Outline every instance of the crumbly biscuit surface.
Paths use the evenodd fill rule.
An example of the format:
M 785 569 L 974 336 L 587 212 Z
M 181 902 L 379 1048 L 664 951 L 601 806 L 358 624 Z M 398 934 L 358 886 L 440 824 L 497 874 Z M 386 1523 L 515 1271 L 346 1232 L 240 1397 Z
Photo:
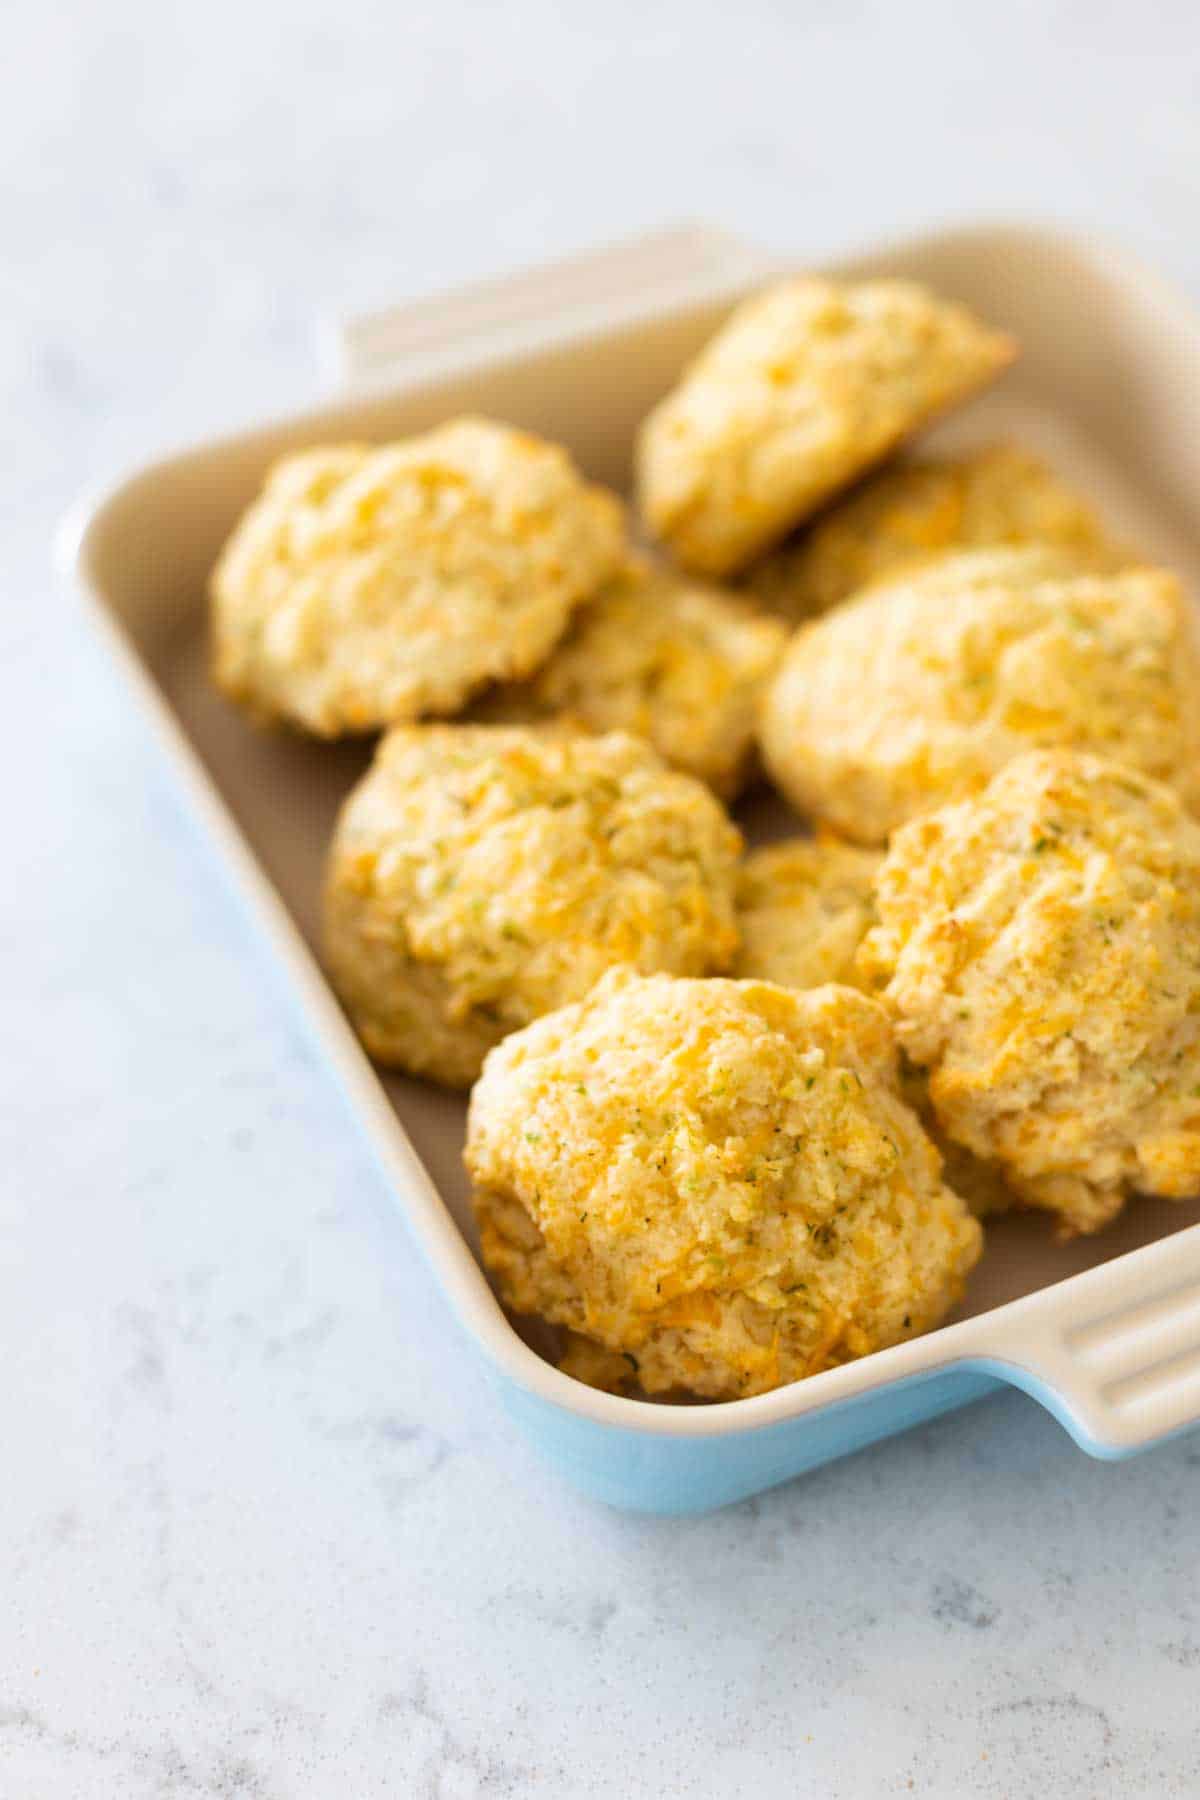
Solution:
M 827 835 L 813 839 L 793 839 L 747 854 L 739 876 L 737 917 L 741 941 L 731 974 L 803 989 L 831 982 L 857 987 L 863 984 L 857 953 L 875 921 L 874 881 L 883 860 L 881 852 L 857 848 Z M 1013 1197 L 996 1165 L 983 1161 L 945 1135 L 930 1104 L 926 1076 L 903 1059 L 900 1089 L 942 1156 L 944 1180 L 977 1217 L 992 1216 L 1012 1206 Z
M 630 1359 L 644 1392 L 683 1390 L 717 1400 L 760 1392 L 907 1337 L 942 1320 L 981 1249 L 979 1226 L 940 1178 L 938 1155 L 898 1091 L 894 1042 L 882 1009 L 853 990 L 831 986 L 800 993 L 759 982 L 641 978 L 614 971 L 581 1002 L 543 1018 L 493 1051 L 472 1096 L 466 1157 L 474 1181 L 484 1257 L 509 1307 L 546 1318 Z
M 638 484 L 642 516 L 682 565 L 701 573 L 728 573 L 744 566 L 931 418 L 987 383 L 1013 358 L 1014 346 L 962 307 L 942 300 L 918 284 L 890 279 L 844 284 L 817 277 L 781 281 L 739 307 L 643 425 L 638 446 Z
M 987 780 L 1011 758 L 1035 747 L 1069 746 L 1095 751 L 1174 784 L 1190 805 L 1200 796 L 1200 674 L 1193 617 L 1176 580 L 1166 572 L 1140 569 L 1102 575 L 1067 575 L 1060 551 L 1031 549 L 974 553 L 944 560 L 893 584 L 877 586 L 796 634 L 768 690 L 763 709 L 762 747 L 769 774 L 800 810 L 861 843 L 882 843 L 898 825 Z
M 870 479 L 818 520 L 801 538 L 780 548 L 749 572 L 745 586 L 758 600 L 797 622 L 823 614 L 864 588 L 954 551 L 1045 544 L 1059 547 L 1099 570 L 1134 560 L 1111 543 L 1091 508 L 1039 459 L 1013 445 L 999 444 L 956 456 L 905 459 Z
M 767 846 L 746 856 L 740 872 L 737 899 L 740 945 L 733 969 L 735 975 L 803 989 L 833 982 L 855 985 L 855 960 L 858 947 L 874 919 L 872 884 L 881 856 L 826 836 L 813 839 L 799 838 Z
M 432 713 L 454 712 L 484 682 L 529 674 L 554 647 L 575 606 L 618 567 L 624 551 L 624 514 L 614 497 L 583 482 L 566 453 L 534 436 L 483 420 L 464 419 L 395 445 L 318 448 L 279 462 L 227 545 L 212 578 L 214 674 L 224 691 L 262 719 L 284 719 L 321 736 L 358 732 Z
M 706 781 L 726 798 L 743 786 L 752 765 L 761 695 L 787 640 L 781 621 L 761 614 L 737 596 L 640 559 L 631 559 L 621 572 L 579 610 L 566 636 L 532 680 L 485 697 L 480 710 L 484 717 L 567 718 L 592 731 L 624 730 L 649 740 L 669 764 Z
M 717 799 L 698 782 L 667 769 L 647 744 L 621 733 L 593 737 L 485 726 L 398 727 L 383 740 L 372 768 L 343 808 L 330 858 L 326 892 L 326 955 L 336 985 L 366 1046 L 380 1060 L 457 1086 L 471 1083 L 488 1049 L 514 1028 L 586 992 L 602 973 L 618 964 L 698 975 L 727 965 L 736 943 L 732 896 L 740 838 Z
M 1040 752 L 1011 762 L 982 793 L 909 824 L 896 834 L 875 885 L 879 920 L 860 952 L 860 970 L 894 1016 L 900 1043 L 928 1075 L 930 1100 L 945 1132 L 969 1150 L 997 1162 L 1023 1202 L 1056 1213 L 1067 1231 L 1094 1231 L 1117 1212 L 1132 1189 L 1179 1197 L 1200 1194 L 1200 827 L 1170 790 L 1128 769 L 1076 752 Z

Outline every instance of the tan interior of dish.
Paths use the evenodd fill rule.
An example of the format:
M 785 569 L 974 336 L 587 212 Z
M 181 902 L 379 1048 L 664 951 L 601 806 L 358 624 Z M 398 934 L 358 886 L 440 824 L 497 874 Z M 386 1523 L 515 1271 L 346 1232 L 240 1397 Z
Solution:
M 133 479 L 97 516 L 85 545 L 88 576 L 126 631 L 306 939 L 314 948 L 322 859 L 338 805 L 370 755 L 368 744 L 327 745 L 258 732 L 212 691 L 205 672 L 205 581 L 219 545 L 274 456 L 320 438 L 377 440 L 422 429 L 462 411 L 478 411 L 524 425 L 568 443 L 590 476 L 626 488 L 633 428 L 719 321 L 724 308 L 703 306 L 402 393 L 356 398 L 299 422 L 191 453 Z M 852 265 L 854 272 L 904 273 L 930 282 L 1018 334 L 1023 358 L 997 389 L 934 434 L 939 442 L 979 442 L 1007 435 L 1043 453 L 1095 500 L 1119 537 L 1183 572 L 1200 595 L 1200 333 L 1183 330 L 1171 302 L 1102 254 L 1018 230 L 955 234 Z M 959 1316 L 980 1312 L 1147 1243 L 1200 1218 L 1200 1208 L 1141 1199 L 1104 1235 L 1055 1245 L 1043 1217 L 1008 1217 L 989 1228 L 989 1248 Z M 462 1099 L 395 1076 L 383 1076 L 385 1091 L 455 1220 L 469 1237 L 469 1209 L 460 1160 L 465 1108 Z M 781 804 L 760 793 L 740 811 L 749 835 L 759 839 L 797 828 Z

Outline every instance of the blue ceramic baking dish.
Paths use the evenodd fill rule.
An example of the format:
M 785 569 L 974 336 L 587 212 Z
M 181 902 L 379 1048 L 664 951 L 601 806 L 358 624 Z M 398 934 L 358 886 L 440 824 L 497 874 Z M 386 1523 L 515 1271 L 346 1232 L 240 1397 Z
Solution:
M 320 862 L 334 814 L 366 752 L 253 735 L 211 692 L 204 671 L 204 584 L 220 543 L 274 456 L 320 439 L 381 439 L 421 429 L 467 409 L 507 419 L 568 443 L 591 476 L 623 486 L 634 427 L 739 296 L 769 272 L 771 259 L 715 231 L 687 228 L 348 325 L 334 339 L 346 391 L 330 405 L 151 463 L 74 516 L 63 536 L 64 555 L 232 875 L 291 974 L 314 1029 L 377 1152 L 403 1215 L 467 1333 L 490 1364 L 506 1407 L 543 1453 L 588 1494 L 617 1506 L 662 1513 L 702 1512 L 755 1492 L 1010 1383 L 1037 1397 L 1091 1455 L 1119 1458 L 1192 1426 L 1200 1416 L 1200 1232 L 1194 1208 L 1140 1201 L 1106 1234 L 1068 1246 L 1055 1245 L 1038 1219 L 1001 1220 L 957 1319 L 926 1337 L 750 1400 L 692 1408 L 618 1398 L 580 1386 L 542 1358 L 505 1317 L 476 1261 L 460 1160 L 463 1102 L 369 1066 L 326 985 L 313 954 Z M 1118 532 L 1195 578 L 1200 570 L 1193 520 L 1200 488 L 1200 330 L 1186 305 L 1111 249 L 1039 229 L 986 227 L 946 231 L 841 262 L 845 272 L 911 274 L 973 305 L 1020 338 L 1025 354 L 1000 386 L 937 436 L 950 442 L 1013 435 L 1047 454 L 1102 507 Z

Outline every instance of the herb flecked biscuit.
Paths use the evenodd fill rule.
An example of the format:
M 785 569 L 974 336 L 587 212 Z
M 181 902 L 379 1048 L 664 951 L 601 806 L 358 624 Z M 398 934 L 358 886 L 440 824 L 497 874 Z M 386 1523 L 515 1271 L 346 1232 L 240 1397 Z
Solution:
M 1015 356 L 1013 341 L 915 283 L 887 279 L 848 284 L 808 277 L 781 282 L 740 306 L 646 420 L 639 436 L 637 466 L 640 506 L 645 521 L 682 565 L 701 573 L 724 574 L 742 568 L 929 420 L 991 381 Z
M 759 982 L 642 977 L 611 973 L 581 1002 L 543 1018 L 494 1050 L 472 1095 L 466 1161 L 473 1178 L 484 1260 L 511 1310 L 544 1317 L 628 1358 L 644 1392 L 683 1390 L 715 1400 L 758 1393 L 907 1338 L 938 1323 L 958 1297 L 981 1248 L 980 1227 L 940 1178 L 938 1154 L 898 1091 L 894 1041 L 883 1009 L 852 989 L 828 986 L 802 993 Z
M 556 1364 L 560 1370 L 586 1385 L 608 1392 L 625 1393 L 637 1386 L 636 1358 L 621 1352 L 607 1349 L 594 1340 L 575 1331 L 563 1332 L 563 1347 Z
M 901 1059 L 900 1087 L 905 1100 L 913 1108 L 941 1156 L 943 1179 L 964 1201 L 977 1218 L 988 1219 L 1010 1210 L 1017 1204 L 1017 1198 L 996 1162 L 978 1156 L 948 1136 L 940 1124 L 929 1097 L 927 1074 L 904 1055 Z M 855 971 L 856 985 L 865 986 L 867 981 L 860 962 Z
M 560 735 L 519 728 L 433 725 L 396 728 L 383 739 L 371 769 L 343 807 L 331 852 L 326 887 L 326 957 L 336 987 L 367 1049 L 381 1061 L 460 1087 L 475 1079 L 486 1052 L 508 1032 L 582 994 L 614 964 L 695 975 L 726 967 L 736 945 L 732 898 L 741 839 L 716 798 L 700 783 L 667 769 L 648 745 L 624 734 Z
M 769 775 L 798 808 L 855 841 L 880 844 L 897 825 L 985 782 L 1013 756 L 1033 748 L 1060 746 L 1092 750 L 1174 784 L 1190 805 L 1200 794 L 1200 671 L 1192 616 L 1176 580 L 1164 571 L 1132 570 L 1106 575 L 1062 574 L 1063 552 L 1033 549 L 973 553 L 943 560 L 895 583 L 875 587 L 795 635 L 766 694 L 760 740 Z
M 893 1015 L 901 1046 L 927 1072 L 930 1101 L 944 1132 L 978 1156 L 994 1160 L 1022 1202 L 1057 1214 L 1065 1232 L 1093 1232 L 1115 1215 L 1132 1189 L 1181 1198 L 1200 1195 L 1200 827 L 1168 788 L 1118 765 L 1076 752 L 1034 752 L 1009 763 L 982 793 L 913 822 L 895 834 L 875 886 L 879 919 L 860 951 L 860 970 Z
M 745 784 L 754 759 L 760 697 L 786 643 L 786 627 L 729 593 L 633 558 L 621 572 L 579 610 L 565 638 L 530 682 L 501 688 L 481 701 L 479 717 L 535 720 L 558 715 L 592 731 L 625 730 L 649 740 L 669 764 L 704 780 L 729 799 Z
M 770 555 L 746 575 L 746 588 L 760 601 L 798 622 L 827 612 L 860 589 L 908 571 L 940 555 L 961 550 L 1040 544 L 1056 545 L 1099 569 L 1135 560 L 1112 545 L 1092 510 L 1039 459 L 1012 445 L 1001 444 L 957 456 L 906 459 L 873 477 L 816 521 L 803 536 Z
M 795 838 L 747 854 L 738 877 L 737 913 L 741 944 L 731 972 L 736 976 L 774 982 L 788 987 L 809 988 L 833 981 L 855 985 L 854 966 L 858 947 L 874 919 L 872 883 L 881 855 L 825 836 L 815 839 Z
M 744 859 L 738 885 L 737 914 L 741 943 L 731 974 L 803 989 L 831 982 L 862 986 L 857 952 L 875 920 L 874 881 L 882 862 L 882 852 L 856 848 L 827 835 L 814 839 L 793 839 L 753 852 Z M 901 1090 L 942 1156 L 944 1179 L 978 1217 L 993 1215 L 1011 1206 L 1013 1198 L 996 1167 L 979 1159 L 944 1135 L 929 1103 L 926 1080 L 921 1072 L 907 1066 L 901 1074 Z
M 613 573 L 624 553 L 624 516 L 616 498 L 582 480 L 565 451 L 528 434 L 483 420 L 463 419 L 407 441 L 379 447 L 334 445 L 285 458 L 271 471 L 261 496 L 242 518 L 220 559 L 212 579 L 214 674 L 219 687 L 263 720 L 283 719 L 322 736 L 364 731 L 431 713 L 453 713 L 486 681 L 527 675 L 545 658 L 561 635 L 575 606 Z

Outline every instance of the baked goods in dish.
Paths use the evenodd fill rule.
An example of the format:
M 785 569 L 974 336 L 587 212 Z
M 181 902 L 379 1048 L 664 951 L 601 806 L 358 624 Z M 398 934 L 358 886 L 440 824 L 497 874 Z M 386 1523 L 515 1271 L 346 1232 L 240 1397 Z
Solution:
M 813 839 L 796 838 L 747 854 L 738 880 L 737 915 L 741 941 L 731 974 L 804 989 L 832 981 L 859 986 L 858 949 L 875 920 L 874 879 L 882 860 L 881 852 L 861 849 L 826 835 Z M 942 1156 L 944 1180 L 980 1218 L 1011 1207 L 1013 1197 L 998 1169 L 945 1136 L 930 1105 L 925 1075 L 902 1059 L 900 1089 Z
M 739 876 L 737 895 L 738 925 L 741 939 L 732 974 L 804 989 L 830 982 L 853 984 L 856 952 L 874 917 L 872 885 L 880 854 L 847 844 L 827 835 L 817 838 L 795 838 L 751 852 L 745 858 Z
M 860 970 L 892 1014 L 902 1048 L 927 1072 L 930 1101 L 944 1132 L 978 1156 L 995 1161 L 1022 1202 L 1056 1214 L 1065 1232 L 1093 1232 L 1115 1215 L 1133 1189 L 1182 1198 L 1200 1194 L 1200 828 L 1170 789 L 1126 768 L 1082 753 L 1031 753 L 1010 762 L 983 792 L 911 823 L 896 833 L 876 881 L 877 922 L 860 951 Z
M 1034 747 L 1069 746 L 1093 750 L 1175 784 L 1189 805 L 1197 800 L 1200 777 L 1200 673 L 1193 620 L 1176 578 L 1162 571 L 1139 569 L 1100 575 L 1070 574 L 1062 552 L 1029 548 L 950 557 L 866 593 L 796 633 L 766 694 L 761 741 L 768 773 L 798 809 L 860 843 L 882 843 L 898 825 L 989 779 L 1012 757 Z
M 621 1352 L 607 1349 L 596 1341 L 577 1332 L 567 1330 L 562 1333 L 562 1349 L 556 1360 L 560 1370 L 588 1386 L 612 1393 L 628 1393 L 637 1388 L 636 1358 Z
M 278 462 L 222 553 L 211 582 L 215 681 L 261 720 L 282 719 L 322 736 L 360 732 L 427 714 L 452 713 L 487 681 L 525 676 L 540 664 L 561 635 L 574 607 L 615 571 L 624 553 L 624 514 L 614 496 L 584 482 L 565 451 L 527 433 L 480 419 L 462 419 L 413 439 L 378 447 L 347 445 L 314 449 Z
M 746 565 L 933 417 L 988 383 L 1014 358 L 1013 341 L 916 283 L 894 280 L 841 283 L 815 276 L 779 282 L 740 305 L 641 427 L 637 450 L 639 507 L 648 526 L 682 565 L 699 573 L 727 574 Z
M 892 579 L 938 556 L 962 550 L 1038 544 L 1056 545 L 1097 570 L 1136 560 L 1113 545 L 1090 507 L 1038 458 L 1013 445 L 999 444 L 953 456 L 904 458 L 870 478 L 816 520 L 804 534 L 782 546 L 747 573 L 745 586 L 755 598 L 797 622 L 823 614 L 869 584 Z
M 513 720 L 564 717 L 592 731 L 625 730 L 648 739 L 668 763 L 704 780 L 728 799 L 742 788 L 754 761 L 760 696 L 786 642 L 786 628 L 733 594 L 638 558 L 632 560 L 577 612 L 568 633 L 530 681 L 485 695 L 478 716 Z
M 1017 1199 L 996 1163 L 977 1156 L 947 1135 L 940 1123 L 929 1097 L 927 1072 L 911 1062 L 903 1053 L 900 1059 L 900 1086 L 903 1097 L 916 1113 L 941 1156 L 943 1180 L 962 1198 L 977 1218 L 986 1219 L 1012 1209 Z M 855 974 L 860 983 L 865 980 L 860 966 Z
M 682 1390 L 716 1400 L 757 1393 L 911 1336 L 942 1320 L 980 1251 L 980 1227 L 940 1178 L 938 1155 L 898 1090 L 894 1041 L 884 1011 L 860 993 L 832 985 L 802 993 L 759 982 L 642 977 L 615 970 L 583 1000 L 540 1019 L 492 1052 L 471 1098 L 466 1160 L 473 1179 L 484 1260 L 509 1308 L 565 1326 L 628 1358 L 645 1393 Z
M 374 764 L 343 806 L 330 856 L 325 907 L 325 955 L 336 987 L 367 1049 L 380 1060 L 451 1085 L 469 1085 L 488 1051 L 508 1032 L 582 994 L 614 964 L 695 975 L 727 966 L 736 944 L 732 899 L 741 840 L 717 799 L 700 783 L 666 768 L 648 744 L 624 734 L 557 734 L 516 727 L 429 725 L 396 728 L 381 741 Z

